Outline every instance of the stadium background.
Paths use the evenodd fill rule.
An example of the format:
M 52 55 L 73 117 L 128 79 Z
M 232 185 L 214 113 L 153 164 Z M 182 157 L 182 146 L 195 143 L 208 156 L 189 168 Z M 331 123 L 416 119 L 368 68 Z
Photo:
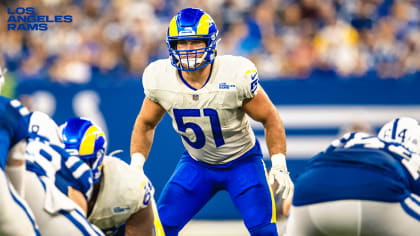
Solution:
M 141 84 L 141 74 L 147 64 L 155 59 L 168 57 L 164 39 L 169 20 L 179 10 L 185 7 L 200 7 L 212 15 L 220 31 L 221 38 L 217 53 L 247 56 L 256 63 L 262 85 L 278 108 L 286 127 L 288 151 L 288 165 L 294 179 L 298 176 L 308 158 L 320 151 L 339 134 L 356 127 L 376 132 L 383 123 L 395 117 L 406 115 L 420 120 L 420 0 L 347 0 L 203 0 L 199 1 L 187 0 L 33 0 L 19 1 L 5 0 L 0 3 L 0 65 L 9 68 L 4 95 L 18 98 L 32 110 L 41 110 L 51 115 L 58 124 L 73 116 L 85 116 L 93 119 L 105 129 L 109 138 L 109 151 L 123 148 L 122 159 L 129 158 L 129 145 L 132 126 L 144 96 Z M 145 166 L 145 171 L 155 185 L 157 198 L 175 166 L 183 149 L 180 139 L 173 131 L 169 117 L 165 116 L 157 130 L 150 157 Z M 74 21 L 69 24 L 49 24 L 47 31 L 7 31 L 7 8 L 15 9 L 17 7 L 34 7 L 38 15 L 72 15 Z M 197 215 L 196 219 L 241 219 L 226 193 L 220 193 Z M 253 123 L 253 128 L 264 146 L 262 126 Z

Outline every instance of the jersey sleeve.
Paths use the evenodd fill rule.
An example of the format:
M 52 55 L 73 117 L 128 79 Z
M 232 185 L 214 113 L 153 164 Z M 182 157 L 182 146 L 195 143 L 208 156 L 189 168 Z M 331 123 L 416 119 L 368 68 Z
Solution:
M 239 96 L 240 100 L 249 99 L 253 98 L 256 95 L 259 88 L 259 79 L 257 70 L 256 66 L 252 62 L 247 59 L 243 58 L 241 58 L 242 62 L 241 61 L 242 66 L 239 72 L 237 84 L 238 84 Z
M 158 103 L 158 97 L 155 91 L 157 81 L 155 77 L 154 79 L 155 75 L 156 67 L 154 63 L 153 63 L 148 66 L 145 69 L 142 76 L 142 80 L 145 96 L 154 102 Z
M 27 108 L 22 105 L 18 100 L 10 100 L 5 112 L 4 117 L 5 117 L 6 127 L 8 127 L 11 140 L 10 146 L 14 145 L 21 140 L 28 136 L 28 130 L 30 113 Z
M 77 157 L 71 156 L 59 147 L 52 145 L 55 150 L 61 154 L 63 162 L 61 169 L 56 173 L 62 177 L 60 178 L 56 178 L 56 182 L 60 181 L 58 188 L 62 191 L 66 191 L 68 185 L 69 186 L 77 190 L 83 194 L 87 201 L 91 198 L 93 186 L 93 175 L 91 170 L 87 164 L 84 161 Z

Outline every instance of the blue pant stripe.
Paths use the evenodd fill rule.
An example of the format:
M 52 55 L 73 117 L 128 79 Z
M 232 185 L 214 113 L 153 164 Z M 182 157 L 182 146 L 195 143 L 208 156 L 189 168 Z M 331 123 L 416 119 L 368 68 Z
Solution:
M 420 209 L 420 204 L 416 201 L 414 201 L 412 197 L 409 197 L 402 201 L 401 204 L 402 207 L 406 213 L 419 221 L 420 221 L 420 213 L 419 215 Z M 409 206 L 406 202 L 407 200 L 409 201 L 411 200 L 413 206 Z M 413 209 L 413 207 L 417 208 L 418 209 Z
M 63 210 L 60 210 L 59 213 L 63 215 L 73 223 L 83 234 L 83 235 L 88 236 L 92 235 L 93 234 L 89 233 L 89 230 L 84 227 L 84 225 L 72 216 L 71 213 Z M 93 232 L 97 233 L 96 231 Z M 96 234 L 99 235 L 101 234 Z
M 90 222 L 89 223 L 87 219 L 86 222 L 88 223 L 88 227 L 90 227 L 90 229 L 96 233 L 96 234 L 100 236 L 101 234 L 97 232 L 97 230 L 93 227 L 92 226 Z M 83 215 L 85 214 L 83 214 L 77 209 L 74 211 L 81 217 L 85 218 L 87 217 Z
M 420 208 L 420 201 L 415 198 L 411 195 L 408 197 L 413 200 L 417 205 L 419 205 Z
M 13 199 L 23 210 L 29 219 L 37 236 L 41 236 L 41 235 L 37 227 L 34 219 L 26 207 L 20 200 L 16 195 L 15 197 L 14 191 L 11 189 L 10 184 L 10 183 L 8 183 L 9 190 L 11 195 Z

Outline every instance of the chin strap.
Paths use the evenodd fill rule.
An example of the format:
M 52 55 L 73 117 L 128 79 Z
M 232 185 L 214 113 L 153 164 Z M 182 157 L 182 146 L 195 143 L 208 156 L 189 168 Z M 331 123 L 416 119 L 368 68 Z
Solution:
M 112 151 L 109 155 L 108 153 L 108 156 L 115 156 L 115 155 L 123 152 L 123 150 L 121 149 L 117 150 Z

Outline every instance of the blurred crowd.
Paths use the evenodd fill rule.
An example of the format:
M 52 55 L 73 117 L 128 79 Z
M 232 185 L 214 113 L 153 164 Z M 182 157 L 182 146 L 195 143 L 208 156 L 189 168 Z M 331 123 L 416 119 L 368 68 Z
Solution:
M 243 55 L 249 58 L 256 64 L 262 79 L 353 78 L 420 78 L 420 0 L 36 0 L 26 1 L 2 0 L 0 4 L 0 65 L 7 66 L 17 80 L 40 79 L 86 83 L 95 78 L 107 78 L 111 80 L 138 79 L 148 63 L 159 58 L 167 58 L 168 54 L 165 42 L 165 36 L 170 19 L 181 9 L 187 7 L 199 7 L 208 12 L 217 23 L 221 39 L 217 48 L 219 54 Z M 48 31 L 7 31 L 7 8 L 15 9 L 17 7 L 34 7 L 37 15 L 72 15 L 73 23 L 64 23 L 48 24 Z

